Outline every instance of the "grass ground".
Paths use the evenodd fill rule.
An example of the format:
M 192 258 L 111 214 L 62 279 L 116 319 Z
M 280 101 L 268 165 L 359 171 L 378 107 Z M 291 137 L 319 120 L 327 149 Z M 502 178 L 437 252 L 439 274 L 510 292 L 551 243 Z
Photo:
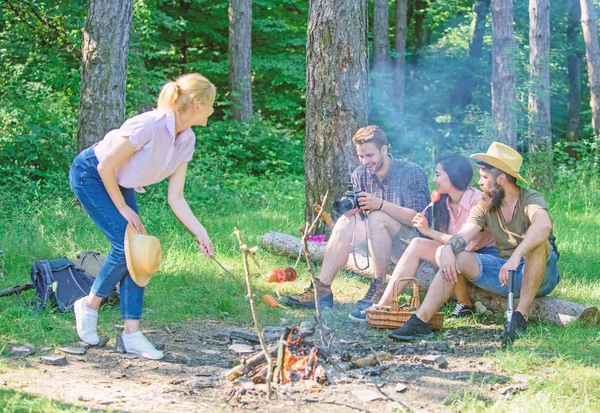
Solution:
M 448 401 L 455 411 L 530 412 L 565 411 L 591 412 L 600 410 L 600 336 L 597 328 L 575 324 L 562 328 L 545 325 L 533 325 L 528 336 L 518 342 L 512 350 L 487 354 L 508 374 L 526 374 L 536 376 L 529 391 L 492 403 L 475 393 L 455 394 Z M 143 317 L 145 327 L 168 325 L 199 319 L 224 320 L 234 325 L 251 326 L 251 317 L 244 288 L 228 276 L 213 262 L 202 257 L 197 251 L 193 241 L 166 206 L 164 186 L 158 185 L 139 198 L 142 219 L 148 231 L 161 239 L 164 253 L 163 264 L 147 288 Z M 0 289 L 28 281 L 31 265 L 36 259 L 66 256 L 73 259 L 80 251 L 91 249 L 106 253 L 109 245 L 90 220 L 74 201 L 67 188 L 52 195 L 40 196 L 32 202 L 32 189 L 0 192 L 0 250 L 0 263 L 4 276 L 0 280 Z M 241 179 L 228 187 L 207 184 L 194 180 L 189 183 L 186 196 L 213 238 L 217 259 L 236 274 L 243 274 L 241 256 L 232 232 L 234 227 L 240 228 L 248 246 L 258 245 L 260 236 L 271 230 L 297 234 L 303 218 L 303 184 L 300 179 L 286 178 L 275 183 L 252 179 Z M 600 243 L 599 188 L 595 179 L 563 181 L 555 192 L 546 196 L 551 210 L 560 252 L 561 283 L 552 295 L 597 306 L 600 301 L 598 247 Z M 26 304 L 35 297 L 30 291 L 23 294 L 21 303 L 16 296 L 0 297 L 0 370 L 8 368 L 1 359 L 9 355 L 12 342 L 56 346 L 76 341 L 73 316 L 52 311 L 40 312 L 30 310 Z M 3 411 L 78 411 L 75 407 L 40 399 L 0 387 L 0 406 Z M 364 279 L 341 275 L 333 286 L 337 303 L 349 303 L 361 297 L 365 289 Z M 268 284 L 255 272 L 256 293 L 286 294 L 299 291 L 308 285 L 308 277 L 301 263 L 298 282 L 279 285 Z M 279 325 L 281 317 L 291 321 L 308 316 L 305 311 L 273 309 L 259 300 L 258 307 L 263 325 Z M 106 308 L 100 316 L 99 330 L 114 336 L 114 323 L 120 323 L 119 308 Z M 294 260 L 259 252 L 258 258 L 265 273 L 274 266 L 293 266 Z M 459 323 L 476 323 L 475 319 Z

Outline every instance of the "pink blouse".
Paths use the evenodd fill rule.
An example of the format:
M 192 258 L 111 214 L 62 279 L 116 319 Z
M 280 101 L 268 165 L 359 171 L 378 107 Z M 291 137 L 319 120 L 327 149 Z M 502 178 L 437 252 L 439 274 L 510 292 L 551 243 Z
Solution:
M 130 158 L 116 169 L 117 184 L 126 188 L 132 188 L 141 193 L 145 192 L 143 187 L 160 182 L 174 173 L 182 163 L 191 161 L 194 152 L 195 135 L 191 128 L 184 130 L 176 137 L 174 113 L 158 111 L 150 111 L 138 115 L 126 120 L 120 128 L 109 131 L 101 141 L 94 148 L 96 156 L 101 163 L 113 145 L 120 139 L 126 138 L 137 149 Z
M 481 191 L 470 186 L 464 193 L 458 205 L 457 216 L 454 216 L 449 204 L 450 199 L 446 198 L 446 206 L 449 212 L 450 220 L 448 227 L 448 235 L 454 235 L 459 232 L 465 224 L 472 208 L 474 208 L 478 203 L 482 196 Z M 491 247 L 495 245 L 495 240 L 488 231 L 483 231 L 478 234 L 469 243 L 466 248 L 467 251 L 477 251 L 482 248 L 487 247 Z

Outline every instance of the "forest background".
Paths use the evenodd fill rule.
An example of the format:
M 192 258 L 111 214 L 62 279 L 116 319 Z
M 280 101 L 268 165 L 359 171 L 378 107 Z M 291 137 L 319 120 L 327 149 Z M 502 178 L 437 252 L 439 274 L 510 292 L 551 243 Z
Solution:
M 218 91 L 215 112 L 207 128 L 198 128 L 196 153 L 188 172 L 186 197 L 213 237 L 218 257 L 241 272 L 235 239 L 230 236 L 234 225 L 246 231 L 248 245 L 256 245 L 259 237 L 270 229 L 295 234 L 304 223 L 306 196 L 305 139 L 315 116 L 307 116 L 307 41 L 309 2 L 290 0 L 256 0 L 252 1 L 251 40 L 251 116 L 237 121 L 235 101 L 239 95 L 230 88 L 228 2 L 196 0 L 134 0 L 127 59 L 124 118 L 152 108 L 161 85 L 183 73 L 200 72 L 216 84 Z M 82 0 L 0 0 L 0 288 L 27 281 L 32 261 L 66 255 L 73 259 L 78 251 L 93 248 L 106 252 L 107 243 L 74 201 L 67 180 L 67 171 L 78 150 L 83 29 L 90 4 Z M 436 156 L 448 150 L 467 154 L 484 150 L 499 135 L 492 111 L 493 34 L 489 0 L 408 0 L 407 5 L 404 92 L 399 110 L 393 66 L 400 56 L 395 47 L 396 2 L 388 2 L 389 15 L 377 25 L 377 1 L 368 1 L 368 20 L 362 21 L 369 60 L 368 122 L 380 125 L 387 133 L 393 155 L 414 161 L 432 173 Z M 593 305 L 599 302 L 597 248 L 599 242 L 598 140 L 593 129 L 590 86 L 577 0 L 550 1 L 549 75 L 550 135 L 543 146 L 550 152 L 543 180 L 538 173 L 539 161 L 530 156 L 531 140 L 529 94 L 537 82 L 531 80 L 529 57 L 529 2 L 514 2 L 513 47 L 515 104 L 509 108 L 515 119 L 514 144 L 525 156 L 525 177 L 543 192 L 550 206 L 560 250 L 561 286 L 552 295 Z M 181 322 L 192 319 L 248 320 L 249 312 L 237 285 L 214 277 L 215 266 L 197 258 L 192 241 L 167 209 L 165 184 L 158 184 L 140 197 L 141 217 L 148 229 L 167 244 L 161 273 L 172 277 L 157 277 L 147 291 L 147 323 Z M 597 329 L 579 326 L 558 330 L 542 325 L 518 352 L 503 359 L 507 370 L 551 370 L 559 373 L 539 385 L 552 395 L 540 409 L 594 411 L 597 405 L 600 377 L 596 369 L 599 352 Z M 69 315 L 31 313 L 19 300 L 5 298 L 0 309 L 0 347 L 5 355 L 9 340 L 57 345 L 76 338 Z M 363 291 L 353 280 L 335 281 L 350 294 L 336 296 L 336 301 L 353 302 Z M 383 67 L 376 64 L 375 36 L 382 24 L 387 42 Z M 354 160 L 347 158 L 333 193 L 338 197 Z M 261 304 L 260 311 L 267 320 L 277 320 L 279 314 Z M 117 309 L 101 328 L 106 329 L 119 318 Z M 261 256 L 268 263 L 282 265 L 281 258 Z M 297 292 L 298 287 L 283 286 L 280 293 Z M 259 291 L 272 287 L 257 281 Z M 159 291 L 173 291 L 167 298 Z M 600 1 L 593 1 L 597 13 Z

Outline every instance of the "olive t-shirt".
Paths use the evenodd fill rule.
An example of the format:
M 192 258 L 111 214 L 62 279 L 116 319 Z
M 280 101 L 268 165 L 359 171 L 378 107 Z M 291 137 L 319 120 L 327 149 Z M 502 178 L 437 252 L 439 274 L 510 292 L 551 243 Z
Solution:
M 506 222 L 500 210 L 493 210 L 485 213 L 479 204 L 473 208 L 467 221 L 488 230 L 496 242 L 496 246 L 498 250 L 498 256 L 502 258 L 509 258 L 517 247 L 522 241 L 529 227 L 534 216 L 543 211 L 549 214 L 548 208 L 543 197 L 539 192 L 529 189 L 523 188 L 519 188 L 519 200 L 514 215 L 510 221 Z

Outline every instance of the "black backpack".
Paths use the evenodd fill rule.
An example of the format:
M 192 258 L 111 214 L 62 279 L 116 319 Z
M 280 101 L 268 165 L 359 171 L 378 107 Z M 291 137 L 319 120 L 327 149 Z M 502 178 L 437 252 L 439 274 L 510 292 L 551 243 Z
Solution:
M 31 277 L 31 281 L 36 291 L 36 296 L 39 301 L 38 308 L 42 310 L 49 306 L 56 307 L 62 312 L 71 311 L 73 305 L 76 300 L 89 294 L 94 279 L 82 269 L 65 257 L 54 260 L 39 260 L 34 262 L 32 266 Z
M 48 306 L 57 308 L 61 312 L 72 311 L 73 304 L 80 298 L 88 295 L 94 282 L 94 278 L 88 274 L 80 267 L 76 265 L 65 257 L 54 260 L 39 260 L 34 262 L 32 266 L 31 277 L 31 282 L 36 291 L 36 296 L 39 301 L 36 308 L 43 310 Z M 119 303 L 119 295 L 117 291 L 113 290 L 110 297 L 102 299 L 102 304 L 108 303 L 114 305 Z

